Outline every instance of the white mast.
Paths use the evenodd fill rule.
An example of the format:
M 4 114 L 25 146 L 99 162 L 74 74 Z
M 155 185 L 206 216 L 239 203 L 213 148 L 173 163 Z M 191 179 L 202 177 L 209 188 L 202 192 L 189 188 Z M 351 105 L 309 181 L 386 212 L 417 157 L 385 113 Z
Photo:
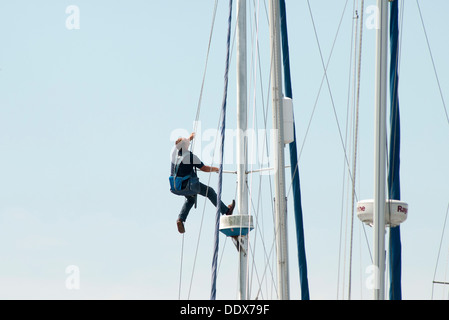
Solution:
M 273 126 L 275 133 L 274 149 L 275 174 L 274 172 L 276 223 L 275 228 L 277 256 L 278 284 L 278 295 L 281 300 L 289 299 L 289 283 L 288 260 L 287 248 L 286 209 L 285 175 L 284 154 L 284 145 L 283 112 L 282 80 L 281 61 L 280 32 L 280 19 L 279 0 L 270 0 L 270 22 L 271 60 L 272 64 L 271 69 L 272 94 L 273 112 Z
M 375 97 L 375 140 L 374 179 L 375 183 L 374 190 L 374 201 L 373 205 L 374 215 L 374 260 L 376 276 L 376 282 L 374 288 L 374 300 L 384 300 L 385 296 L 385 217 L 386 191 L 386 108 L 387 86 L 387 76 L 388 16 L 388 0 L 377 0 L 379 19 L 380 24 L 377 30 L 377 45 L 376 68 Z
M 247 177 L 247 121 L 247 48 L 246 25 L 246 0 L 237 0 L 237 28 L 236 32 L 237 42 L 237 162 L 237 178 L 238 196 L 237 207 L 240 215 L 248 215 L 248 200 Z M 248 245 L 247 236 L 239 236 L 239 241 L 243 250 L 240 250 L 239 282 L 239 295 L 241 300 L 247 300 L 247 259 Z

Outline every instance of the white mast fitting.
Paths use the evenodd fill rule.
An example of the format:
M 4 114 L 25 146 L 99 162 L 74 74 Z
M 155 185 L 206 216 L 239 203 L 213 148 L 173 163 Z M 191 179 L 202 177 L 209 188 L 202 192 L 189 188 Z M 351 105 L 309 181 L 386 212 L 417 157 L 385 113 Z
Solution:
M 375 87 L 375 116 L 374 133 L 375 137 L 374 180 L 374 201 L 373 205 L 374 217 L 374 261 L 375 273 L 374 300 L 385 300 L 385 215 L 386 193 L 386 125 L 387 83 L 388 25 L 388 0 L 377 0 L 379 19 L 380 24 L 377 30 L 376 74 Z
M 246 0 L 237 0 L 237 28 L 236 32 L 237 42 L 237 181 L 238 195 L 237 206 L 239 215 L 248 215 L 248 200 L 247 177 L 247 110 L 247 48 L 246 25 Z M 239 288 L 239 295 L 241 300 L 247 300 L 247 262 L 248 242 L 245 236 L 240 236 L 239 242 L 243 250 L 239 250 L 240 257 L 239 276 L 240 281 Z
M 273 103 L 273 128 L 275 133 L 274 154 L 275 210 L 276 215 L 275 230 L 277 257 L 278 289 L 278 298 L 284 300 L 289 299 L 289 279 L 287 245 L 285 172 L 284 155 L 285 144 L 293 141 L 293 110 L 291 99 L 285 99 L 285 104 L 282 94 L 282 84 L 279 4 L 278 0 L 271 0 L 270 5 L 270 29 L 271 51 L 271 75 Z M 239 214 L 230 216 L 223 215 L 220 219 L 220 232 L 232 237 L 239 251 L 240 256 L 239 277 L 239 299 L 244 300 L 249 299 L 247 275 L 248 261 L 248 239 L 247 235 L 253 228 L 253 219 L 248 210 L 247 165 L 247 68 L 246 13 L 246 0 L 237 0 L 237 7 L 237 104 L 237 170 L 238 196 L 237 206 Z M 289 118 L 284 120 L 284 107 Z
M 285 166 L 284 159 L 283 99 L 282 94 L 281 48 L 280 45 L 280 19 L 279 0 L 270 0 L 270 22 L 271 64 L 272 62 L 271 71 L 273 114 L 273 128 L 275 132 L 274 152 L 275 174 L 274 172 L 275 196 L 275 210 L 276 216 L 275 229 L 277 256 L 278 284 L 278 298 L 282 300 L 289 299 L 289 277 L 288 264 L 286 216 Z
M 238 213 L 230 216 L 224 215 L 220 217 L 220 231 L 226 235 L 231 237 L 239 251 L 239 300 L 248 300 L 248 279 L 247 275 L 248 271 L 248 232 L 253 229 L 252 217 L 248 211 L 247 162 L 247 149 L 248 145 L 247 138 L 247 63 L 246 0 L 237 0 L 237 25 L 236 29 L 237 45 L 237 148 L 237 189 L 238 194 L 237 205 Z
M 385 283 L 386 259 L 385 240 L 386 226 L 393 228 L 398 226 L 406 220 L 408 215 L 408 204 L 404 201 L 392 199 L 386 199 L 386 154 L 387 150 L 386 141 L 386 118 L 387 96 L 388 42 L 388 4 L 389 0 L 377 0 L 379 20 L 378 18 L 377 39 L 376 66 L 375 91 L 375 121 L 374 126 L 375 130 L 374 135 L 374 199 L 357 201 L 357 216 L 363 222 L 373 227 L 374 257 L 374 277 L 375 281 L 374 285 L 373 298 L 376 300 L 385 300 Z

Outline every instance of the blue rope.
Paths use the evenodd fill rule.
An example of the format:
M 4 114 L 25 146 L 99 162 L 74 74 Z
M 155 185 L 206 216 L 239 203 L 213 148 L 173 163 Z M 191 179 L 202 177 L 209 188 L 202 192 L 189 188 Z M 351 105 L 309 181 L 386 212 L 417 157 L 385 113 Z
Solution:
M 227 101 L 228 79 L 229 68 L 230 52 L 231 25 L 232 15 L 232 0 L 229 0 L 229 15 L 228 22 L 227 45 L 226 63 L 224 79 L 224 92 L 222 104 L 221 119 L 221 138 L 220 155 L 219 174 L 218 178 L 217 201 L 216 221 L 215 228 L 214 251 L 212 265 L 212 281 L 211 294 L 210 299 L 215 301 L 216 297 L 216 289 L 217 267 L 218 254 L 219 238 L 219 224 L 221 212 L 220 209 L 221 200 L 222 184 L 223 160 L 224 146 L 225 130 L 226 108 Z
M 388 178 L 389 196 L 390 199 L 400 200 L 401 196 L 400 187 L 400 124 L 398 89 L 398 38 L 399 34 L 398 13 L 398 0 L 390 3 L 391 12 L 390 15 L 390 52 L 391 56 L 390 61 L 390 97 L 391 101 L 390 106 L 390 124 L 391 128 L 390 133 L 389 168 Z M 401 246 L 400 225 L 390 229 L 390 248 L 389 252 L 390 258 L 390 300 L 402 300 L 401 275 L 402 270 L 401 261 L 402 251 Z

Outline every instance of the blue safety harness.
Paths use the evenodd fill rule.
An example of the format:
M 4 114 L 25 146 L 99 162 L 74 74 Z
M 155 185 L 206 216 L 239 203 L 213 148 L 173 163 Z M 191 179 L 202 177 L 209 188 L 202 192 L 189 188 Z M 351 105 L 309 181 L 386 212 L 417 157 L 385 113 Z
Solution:
M 174 175 L 169 176 L 170 187 L 170 191 L 176 195 L 189 196 L 194 196 L 200 192 L 200 184 L 199 179 L 196 174 L 196 167 L 194 167 L 189 175 L 182 177 L 177 177 L 178 170 L 182 162 L 186 156 L 190 155 L 191 159 L 190 158 L 192 164 L 193 160 L 193 155 L 190 151 L 189 154 L 185 154 L 182 156 L 178 156 L 175 166 Z

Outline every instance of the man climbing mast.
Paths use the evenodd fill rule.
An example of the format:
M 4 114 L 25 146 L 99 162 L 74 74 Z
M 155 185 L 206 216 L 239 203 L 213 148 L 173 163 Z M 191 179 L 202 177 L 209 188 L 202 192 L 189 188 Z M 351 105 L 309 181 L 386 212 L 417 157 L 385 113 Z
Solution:
M 187 138 L 178 138 L 175 144 L 176 147 L 173 152 L 171 163 L 171 173 L 173 176 L 176 169 L 176 160 L 180 157 L 182 158 L 177 171 L 177 176 L 184 177 L 191 174 L 195 168 L 196 168 L 204 172 L 219 172 L 219 168 L 205 165 L 198 157 L 188 150 L 190 145 L 190 141 L 194 139 L 195 134 L 193 133 Z M 184 233 L 185 229 L 184 224 L 191 209 L 195 203 L 196 199 L 196 195 L 191 196 L 185 196 L 185 201 L 177 220 L 177 228 L 180 233 Z M 209 199 L 214 206 L 217 206 L 217 195 L 214 189 L 200 182 L 200 189 L 199 194 Z M 222 215 L 232 215 L 235 205 L 235 200 L 233 200 L 231 204 L 227 206 L 222 202 L 220 204 L 220 211 Z

